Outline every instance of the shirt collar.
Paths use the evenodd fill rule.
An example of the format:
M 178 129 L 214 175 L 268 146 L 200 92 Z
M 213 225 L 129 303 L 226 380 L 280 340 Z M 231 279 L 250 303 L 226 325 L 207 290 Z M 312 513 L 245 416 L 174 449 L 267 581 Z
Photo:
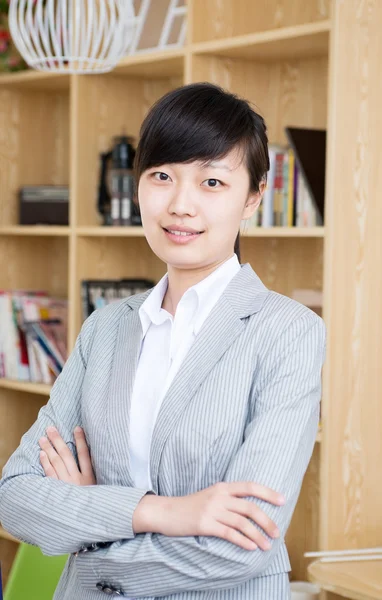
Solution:
M 240 271 L 240 263 L 235 253 L 231 258 L 226 261 L 205 278 L 187 290 L 183 295 L 180 302 L 188 300 L 188 296 L 193 295 L 196 300 L 195 305 L 193 330 L 195 335 L 198 333 L 203 323 L 219 297 L 233 277 Z M 144 338 L 151 323 L 159 325 L 170 318 L 167 312 L 161 309 L 163 299 L 168 287 L 168 274 L 166 273 L 157 284 L 141 306 L 139 312 Z

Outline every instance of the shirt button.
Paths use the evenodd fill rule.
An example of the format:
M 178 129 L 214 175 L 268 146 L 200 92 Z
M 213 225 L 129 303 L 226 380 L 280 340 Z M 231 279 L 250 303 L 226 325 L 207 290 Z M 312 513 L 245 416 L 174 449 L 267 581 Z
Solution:
M 114 593 L 114 589 L 111 588 L 107 586 L 105 588 L 104 586 L 103 592 L 108 595 L 112 595 Z

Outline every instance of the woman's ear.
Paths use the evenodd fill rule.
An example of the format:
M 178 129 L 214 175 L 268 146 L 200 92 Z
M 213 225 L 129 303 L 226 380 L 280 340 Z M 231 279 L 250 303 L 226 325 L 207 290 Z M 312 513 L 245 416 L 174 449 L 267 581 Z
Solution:
M 242 219 L 245 220 L 251 218 L 260 205 L 266 186 L 266 182 L 262 181 L 259 186 L 259 191 L 254 193 L 249 194 L 244 209 Z

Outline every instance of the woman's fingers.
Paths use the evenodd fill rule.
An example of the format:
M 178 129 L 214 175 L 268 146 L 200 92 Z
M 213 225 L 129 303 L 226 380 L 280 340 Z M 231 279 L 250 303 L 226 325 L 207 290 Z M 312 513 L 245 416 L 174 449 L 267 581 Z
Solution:
M 275 505 L 283 505 L 285 502 L 285 497 L 272 489 L 263 485 L 253 482 L 230 482 L 224 484 L 228 486 L 227 490 L 230 495 L 241 497 L 252 496 L 266 501 Z
M 39 441 L 40 448 L 46 453 L 48 459 L 50 464 L 54 469 L 59 479 L 65 481 L 68 479 L 69 475 L 66 467 L 62 459 L 59 455 L 46 437 L 42 437 Z
M 52 478 L 59 479 L 45 452 L 46 451 L 41 451 L 40 454 L 40 461 L 43 468 L 46 476 Z
M 258 525 L 271 537 L 275 538 L 279 537 L 280 533 L 276 524 L 268 517 L 264 511 L 252 502 L 233 497 L 231 497 L 226 505 L 227 510 L 228 510 L 239 515 L 243 515 L 243 517 L 248 517 Z M 250 523 L 246 518 L 246 523 Z M 253 525 L 250 526 L 255 529 Z
M 247 517 L 248 510 L 241 513 L 238 508 L 227 505 L 227 510 L 219 521 L 237 530 L 244 535 L 249 538 L 264 550 L 269 550 L 271 546 L 270 542 L 265 536 Z M 260 526 L 269 537 L 274 538 L 279 537 L 279 532 L 276 525 L 259 509 L 256 507 L 251 507 L 256 509 L 250 517 L 256 524 Z
M 83 476 L 89 477 L 93 475 L 93 470 L 90 455 L 85 436 L 83 429 L 77 426 L 74 431 L 74 435 L 76 444 L 78 459 L 81 472 Z
M 78 469 L 77 464 L 69 448 L 60 435 L 55 427 L 48 427 L 46 430 L 49 440 L 53 448 L 48 452 L 47 447 L 41 448 L 47 452 L 50 461 L 56 469 L 56 464 L 59 465 L 60 473 L 57 471 L 60 478 L 66 474 L 71 476 L 78 474 Z
M 217 521 L 214 526 L 214 530 L 209 534 L 226 540 L 236 545 L 241 547 L 246 550 L 255 550 L 257 547 L 256 543 L 235 529 L 227 525 L 223 524 Z

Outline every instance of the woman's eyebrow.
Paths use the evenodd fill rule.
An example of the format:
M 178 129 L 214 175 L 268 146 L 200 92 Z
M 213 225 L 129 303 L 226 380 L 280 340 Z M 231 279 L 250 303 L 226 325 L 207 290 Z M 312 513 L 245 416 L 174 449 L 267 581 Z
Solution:
M 202 167 L 203 169 L 213 167 L 211 168 L 216 168 L 223 169 L 228 171 L 232 171 L 232 169 L 227 165 L 226 164 L 215 161 L 208 161 L 208 162 L 203 164 Z

